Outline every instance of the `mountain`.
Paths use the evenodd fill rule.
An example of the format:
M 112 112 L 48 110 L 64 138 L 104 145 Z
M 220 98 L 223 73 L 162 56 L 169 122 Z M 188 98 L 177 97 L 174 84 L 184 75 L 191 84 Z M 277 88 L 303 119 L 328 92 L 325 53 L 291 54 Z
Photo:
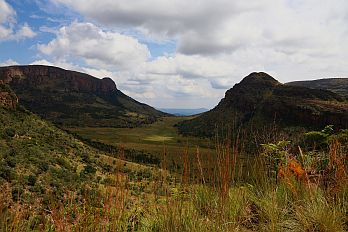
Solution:
M 31 215 L 39 215 L 54 207 L 57 202 L 64 202 L 73 191 L 76 200 L 83 199 L 89 189 L 102 189 L 109 188 L 115 184 L 116 175 L 124 174 L 126 169 L 129 173 L 141 172 L 147 166 L 123 160 L 117 158 L 122 149 L 122 159 L 132 159 L 142 163 L 157 161 L 147 154 L 118 148 L 113 146 L 85 140 L 80 140 L 51 123 L 44 120 L 27 110 L 18 103 L 15 93 L 7 86 L 0 82 L 0 187 L 2 192 L 1 197 L 1 220 L 8 220 L 7 208 L 11 209 L 18 201 L 30 206 Z M 0 231 L 7 231 L 9 227 L 7 223 L 0 223 Z M 16 231 L 30 231 L 27 229 L 16 229 Z M 39 227 L 39 222 L 34 224 Z M 34 231 L 40 231 L 36 227 Z
M 208 137 L 214 135 L 216 128 L 226 128 L 235 125 L 252 125 L 258 127 L 266 125 L 275 122 L 283 127 L 294 126 L 302 126 L 307 127 L 320 128 L 328 124 L 332 124 L 339 128 L 348 127 L 348 102 L 341 96 L 333 92 L 327 90 L 311 89 L 304 87 L 288 85 L 282 84 L 266 73 L 261 72 L 259 73 L 252 73 L 226 92 L 225 96 L 215 108 L 193 119 L 184 121 L 177 125 L 180 133 L 187 135 L 191 135 Z
M 209 110 L 205 108 L 189 109 L 185 109 L 167 108 L 159 108 L 158 110 L 162 111 L 163 112 L 178 116 L 189 116 L 199 114 L 207 111 Z
M 305 87 L 309 88 L 318 89 L 329 90 L 345 97 L 348 99 L 348 78 L 325 78 L 327 79 L 322 79 L 306 81 L 297 81 L 286 83 L 286 85 L 297 86 Z
M 0 185 L 7 183 L 11 184 L 13 190 L 12 195 L 13 199 L 23 193 L 23 200 L 35 199 L 35 196 L 42 196 L 46 193 L 52 191 L 60 197 L 68 191 L 76 189 L 87 183 L 97 182 L 96 170 L 100 179 L 106 178 L 107 174 L 103 167 L 106 163 L 101 159 L 97 162 L 96 156 L 104 156 L 100 152 L 87 146 L 63 131 L 51 124 L 44 121 L 37 116 L 26 110 L 18 104 L 16 96 L 9 87 L 0 82 L 0 172 Z
M 152 123 L 158 118 L 167 115 L 145 104 L 139 102 L 129 97 L 116 88 L 116 84 L 109 78 L 98 79 L 90 75 L 78 72 L 65 70 L 60 68 L 48 66 L 33 65 L 31 66 L 18 66 L 0 67 L 0 80 L 11 87 L 19 98 L 19 103 L 31 111 L 50 121 L 63 126 L 118 127 L 134 127 L 141 124 Z

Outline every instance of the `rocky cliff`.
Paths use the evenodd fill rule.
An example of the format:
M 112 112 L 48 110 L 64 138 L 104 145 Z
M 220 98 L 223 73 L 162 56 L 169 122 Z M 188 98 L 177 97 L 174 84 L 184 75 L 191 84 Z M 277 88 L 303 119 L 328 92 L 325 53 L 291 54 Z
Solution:
M 17 86 L 25 86 L 30 87 L 34 86 L 39 89 L 44 89 L 53 88 L 57 91 L 68 92 L 73 91 L 78 92 L 101 93 L 109 92 L 117 90 L 115 83 L 109 78 L 98 79 L 94 77 L 87 74 L 82 73 L 73 71 L 68 71 L 59 68 L 48 66 L 32 65 L 34 66 L 16 66 L 10 67 L 0 68 L 0 75 L 3 80 L 3 82 L 9 84 Z
M 312 128 L 320 128 L 328 124 L 332 124 L 339 128 L 348 128 L 348 103 L 345 98 L 337 94 L 327 90 L 311 89 L 306 87 L 285 85 L 280 83 L 268 74 L 262 73 L 252 73 L 226 92 L 225 96 L 215 108 L 208 112 L 194 119 L 182 122 L 178 125 L 180 133 L 203 136 L 213 136 L 216 127 L 227 127 L 231 125 L 244 125 L 263 126 L 275 122 L 282 127 L 295 126 L 300 126 Z
M 139 102 L 127 96 L 117 89 L 115 83 L 109 78 L 98 79 L 90 75 L 78 72 L 65 70 L 60 68 L 48 66 L 32 65 L 34 66 L 20 66 L 0 67 L 0 80 L 11 87 L 19 98 L 19 103 L 23 105 L 31 111 L 55 123 L 65 126 L 80 126 L 127 127 L 134 127 L 144 123 L 151 123 L 165 114 L 145 104 Z

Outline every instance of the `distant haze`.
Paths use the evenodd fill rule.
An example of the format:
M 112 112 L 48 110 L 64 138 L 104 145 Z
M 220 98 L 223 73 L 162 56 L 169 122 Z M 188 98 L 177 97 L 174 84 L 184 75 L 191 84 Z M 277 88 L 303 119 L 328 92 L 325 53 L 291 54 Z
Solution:
M 170 108 L 164 109 L 166 108 L 161 108 L 157 110 L 178 116 L 189 116 L 199 114 L 207 111 L 210 110 L 205 108 L 191 109 L 180 109 Z

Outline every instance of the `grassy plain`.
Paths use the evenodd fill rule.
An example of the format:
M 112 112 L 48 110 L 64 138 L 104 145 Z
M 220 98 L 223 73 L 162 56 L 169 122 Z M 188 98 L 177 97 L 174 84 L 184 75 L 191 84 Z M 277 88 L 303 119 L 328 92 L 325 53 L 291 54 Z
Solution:
M 168 156 L 173 157 L 180 157 L 188 147 L 190 153 L 196 152 L 196 148 L 199 147 L 200 153 L 203 154 L 211 154 L 215 152 L 215 146 L 214 141 L 207 139 L 192 137 L 185 137 L 178 134 L 175 124 L 183 120 L 191 118 L 192 117 L 165 117 L 152 124 L 146 125 L 136 128 L 104 128 L 96 127 L 68 128 L 68 130 L 78 134 L 83 137 L 107 144 L 118 146 L 122 146 L 126 149 L 131 149 L 140 150 L 152 153 L 154 155 L 161 157 L 163 154 L 165 149 Z

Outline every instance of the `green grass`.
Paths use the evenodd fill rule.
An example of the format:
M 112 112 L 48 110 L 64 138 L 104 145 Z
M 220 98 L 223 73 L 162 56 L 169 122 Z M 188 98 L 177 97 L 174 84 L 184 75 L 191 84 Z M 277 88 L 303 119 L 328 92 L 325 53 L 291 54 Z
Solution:
M 215 144 L 211 140 L 193 137 L 185 137 L 178 134 L 177 129 L 174 125 L 179 122 L 191 117 L 165 117 L 152 124 L 143 126 L 136 128 L 97 128 L 88 127 L 78 128 L 67 128 L 68 130 L 87 138 L 107 144 L 119 146 L 122 146 L 127 149 L 143 150 L 158 156 L 162 156 L 165 148 L 170 157 L 180 158 L 185 151 L 187 146 L 192 154 L 196 151 L 196 147 L 199 147 L 202 154 L 211 154 L 215 153 Z
M 345 130 L 339 133 L 329 130 L 330 138 L 325 141 L 326 148 L 321 150 L 288 150 L 288 143 L 273 141 L 261 150 L 256 159 L 252 159 L 251 166 L 246 166 L 240 158 L 243 154 L 242 142 L 237 139 L 219 142 L 214 151 L 211 141 L 192 137 L 183 137 L 178 134 L 174 125 L 185 118 L 169 117 L 150 125 L 132 129 L 98 128 L 77 128 L 73 131 L 92 139 L 131 149 L 137 148 L 161 154 L 165 148 L 168 154 L 183 161 L 183 169 L 176 173 L 162 162 L 161 168 L 142 165 L 117 159 L 106 151 L 102 152 L 88 146 L 71 135 L 25 110 L 8 110 L 0 107 L 0 231 L 155 231 L 276 231 L 316 231 L 320 232 L 347 231 L 348 227 L 348 136 Z M 195 149 L 197 145 L 201 147 L 201 152 L 197 154 Z M 202 150 L 210 156 L 203 157 Z M 272 158 L 281 161 L 273 162 L 269 163 Z M 297 175 L 301 171 L 305 172 L 304 176 Z M 277 170 L 279 174 L 275 176 L 273 171 Z M 188 145 L 189 151 L 184 153 Z
M 152 135 L 154 136 L 150 136 L 143 139 L 146 141 L 162 142 L 167 142 L 173 140 L 174 137 L 163 136 L 157 135 Z

